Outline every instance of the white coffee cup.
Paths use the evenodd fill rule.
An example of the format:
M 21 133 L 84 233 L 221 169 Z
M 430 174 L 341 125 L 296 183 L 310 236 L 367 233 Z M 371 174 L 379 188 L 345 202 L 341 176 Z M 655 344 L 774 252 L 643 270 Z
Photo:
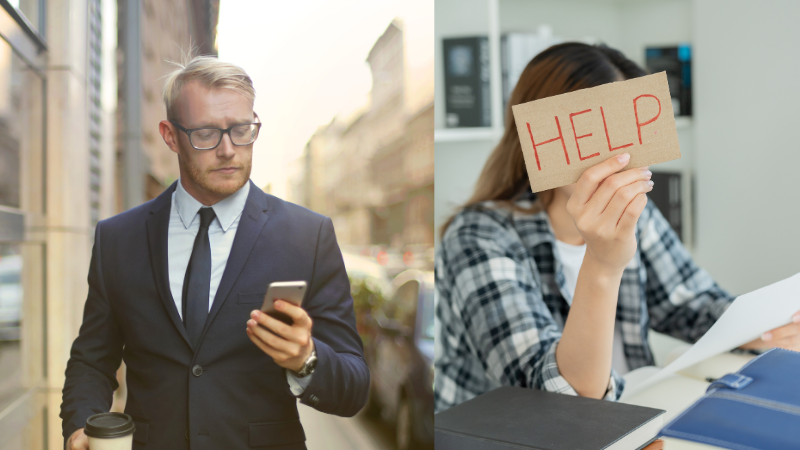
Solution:
M 84 432 L 88 438 L 89 442 L 89 448 L 92 450 L 131 450 L 135 428 L 135 423 L 129 415 L 121 413 L 102 413 L 91 416 L 87 420 Z

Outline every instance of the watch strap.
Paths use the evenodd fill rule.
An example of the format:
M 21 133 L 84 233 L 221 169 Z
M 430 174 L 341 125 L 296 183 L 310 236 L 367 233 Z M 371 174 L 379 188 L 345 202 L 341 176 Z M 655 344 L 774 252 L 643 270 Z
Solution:
M 303 378 L 312 374 L 316 365 L 317 356 L 316 353 L 316 348 L 314 348 L 311 354 L 308 358 L 304 363 L 304 364 L 299 371 L 292 371 L 294 375 L 299 378 Z

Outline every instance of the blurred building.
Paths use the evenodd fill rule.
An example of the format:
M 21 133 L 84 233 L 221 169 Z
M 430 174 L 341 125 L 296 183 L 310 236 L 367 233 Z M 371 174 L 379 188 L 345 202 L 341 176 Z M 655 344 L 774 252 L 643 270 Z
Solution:
M 424 249 L 433 246 L 433 92 L 408 82 L 408 77 L 402 23 L 393 21 L 375 43 L 367 58 L 372 75 L 371 103 L 361 111 L 346 117 L 338 116 L 313 134 L 293 169 L 289 188 L 290 200 L 332 217 L 340 243 L 357 248 L 377 245 L 401 251 L 411 248 Z M 422 107 L 406 105 L 421 103 L 405 101 L 412 92 L 418 100 L 421 88 L 429 97 Z
M 323 214 L 329 215 L 335 208 L 329 207 L 327 191 L 334 188 L 342 175 L 337 171 L 345 169 L 342 165 L 336 163 L 334 157 L 329 161 L 326 153 L 339 148 L 339 142 L 343 129 L 342 119 L 336 118 L 328 124 L 318 128 L 306 144 L 302 157 L 295 160 L 290 177 L 288 195 L 291 200 Z
M 389 243 L 392 247 L 399 248 L 404 246 L 433 247 L 433 231 L 434 162 L 433 153 L 433 105 L 429 105 L 407 120 L 405 132 L 375 156 L 372 163 L 372 173 L 376 184 L 383 194 L 383 206 L 373 209 L 373 222 L 372 235 L 374 243 Z
M 219 13 L 219 0 L 119 0 L 119 34 L 121 38 L 119 48 L 119 107 L 117 112 L 119 156 L 117 168 L 119 184 L 119 211 L 123 211 L 155 197 L 179 177 L 177 156 L 166 147 L 158 130 L 158 123 L 167 117 L 161 95 L 164 76 L 176 67 L 170 62 L 180 62 L 184 54 L 193 48 L 196 54 L 217 56 L 216 29 Z

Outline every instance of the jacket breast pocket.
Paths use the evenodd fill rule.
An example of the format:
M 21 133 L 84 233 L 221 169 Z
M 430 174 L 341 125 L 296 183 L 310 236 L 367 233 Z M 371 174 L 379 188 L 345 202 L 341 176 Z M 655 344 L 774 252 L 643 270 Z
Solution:
M 237 299 L 237 304 L 263 304 L 263 302 L 266 292 L 262 292 L 260 293 L 239 293 Z
M 265 447 L 285 445 L 301 443 L 305 441 L 305 437 L 303 429 L 299 419 L 283 421 L 256 423 L 249 423 L 249 447 Z

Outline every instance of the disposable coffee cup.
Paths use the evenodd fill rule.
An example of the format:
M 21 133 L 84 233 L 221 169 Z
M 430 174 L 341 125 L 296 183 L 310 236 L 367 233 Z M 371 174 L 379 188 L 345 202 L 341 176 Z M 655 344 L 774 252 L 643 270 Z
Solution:
M 94 415 L 88 418 L 84 430 L 85 435 L 88 437 L 90 450 L 132 450 L 133 435 L 135 430 L 135 423 L 129 415 L 121 413 L 114 412 L 112 413 L 103 413 Z

